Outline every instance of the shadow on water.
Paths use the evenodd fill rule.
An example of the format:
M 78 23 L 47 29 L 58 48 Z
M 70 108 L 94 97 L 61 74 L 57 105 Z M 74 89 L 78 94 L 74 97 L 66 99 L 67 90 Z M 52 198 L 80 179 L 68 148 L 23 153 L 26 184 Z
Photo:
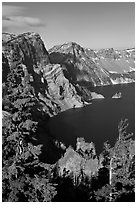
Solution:
M 105 95 L 105 100 L 96 100 L 90 105 L 88 105 L 82 108 L 68 110 L 50 119 L 49 124 L 49 130 L 52 135 L 60 141 L 64 143 L 68 146 L 71 145 L 75 147 L 77 137 L 84 137 L 87 142 L 93 141 L 95 144 L 97 152 L 99 153 L 102 151 L 103 143 L 108 140 L 113 146 L 118 136 L 118 124 L 121 119 L 127 118 L 129 122 L 129 126 L 126 132 L 131 132 L 135 133 L 135 84 L 129 84 L 127 85 L 119 85 L 108 87 L 98 87 L 97 92 Z M 122 99 L 112 99 L 111 97 L 118 91 L 122 91 Z

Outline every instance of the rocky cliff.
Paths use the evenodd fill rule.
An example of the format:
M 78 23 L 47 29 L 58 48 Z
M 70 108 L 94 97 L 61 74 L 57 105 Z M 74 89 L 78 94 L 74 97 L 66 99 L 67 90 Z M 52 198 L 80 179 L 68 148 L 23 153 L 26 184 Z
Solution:
M 51 116 L 61 111 L 71 108 L 75 105 L 75 107 L 81 107 L 83 103 L 82 103 L 81 98 L 77 93 L 75 88 L 63 74 L 63 69 L 62 65 L 58 64 L 50 64 L 49 55 L 45 47 L 43 42 L 38 34 L 34 33 L 25 33 L 17 36 L 4 33 L 3 36 L 3 40 L 2 44 L 3 50 L 3 82 L 6 82 L 7 75 L 16 67 L 20 68 L 22 70 L 21 79 L 24 84 L 26 79 L 31 85 L 34 88 L 35 96 L 40 104 L 42 105 L 44 111 Z
M 73 181 L 74 185 L 79 185 L 83 179 L 87 178 L 90 180 L 92 176 L 96 174 L 99 168 L 101 168 L 101 164 L 98 158 L 97 157 L 94 144 L 92 142 L 90 143 L 85 142 L 84 138 L 77 138 L 76 149 L 75 151 L 72 147 L 68 147 L 63 157 L 58 161 L 57 166 L 57 171 L 60 177 L 68 177 L 73 178 Z
M 96 51 L 97 50 L 85 49 L 81 47 L 81 46 L 77 44 L 72 42 L 73 43 L 68 43 L 61 45 L 55 46 L 49 50 L 50 56 L 50 61 L 53 63 L 58 63 L 62 65 L 65 65 L 66 69 L 64 69 L 64 74 L 72 83 L 77 84 L 83 84 L 85 85 L 90 83 L 91 86 L 95 86 L 108 85 L 123 83 L 129 83 L 134 82 L 135 78 L 134 67 L 135 69 L 135 63 L 134 65 L 135 57 L 135 49 L 129 49 L 120 51 L 112 49 L 104 49 Z
M 5 83 L 7 79 L 7 75 L 13 71 L 16 67 L 20 72 L 20 83 L 25 83 L 26 80 L 34 89 L 34 94 L 43 111 L 51 116 L 55 115 L 59 112 L 75 107 L 81 107 L 88 102 L 95 98 L 103 98 L 103 96 L 92 92 L 84 85 L 96 86 L 111 85 L 113 84 L 134 82 L 135 78 L 134 69 L 135 49 L 121 51 L 117 51 L 113 49 L 109 49 L 97 51 L 82 48 L 81 46 L 73 42 L 64 44 L 59 46 L 54 46 L 51 50 L 47 51 L 41 37 L 35 33 L 29 32 L 17 36 L 12 34 L 3 33 L 2 48 L 2 56 L 3 64 L 2 68 L 3 72 L 3 83 Z M 115 72 L 109 69 L 113 67 L 117 68 L 121 67 L 122 72 L 113 73 Z M 122 68 L 126 69 L 126 71 Z

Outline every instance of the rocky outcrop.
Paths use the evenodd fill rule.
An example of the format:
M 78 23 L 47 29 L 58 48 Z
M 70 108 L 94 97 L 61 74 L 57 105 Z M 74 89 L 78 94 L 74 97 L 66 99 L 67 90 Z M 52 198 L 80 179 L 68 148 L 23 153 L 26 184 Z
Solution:
M 101 94 L 97 94 L 96 92 L 92 92 L 91 94 L 92 96 L 92 100 L 95 99 L 104 99 L 105 97 Z
M 86 104 L 86 102 L 88 103 L 92 103 L 90 102 L 94 99 L 103 99 L 104 97 L 104 96 L 95 92 L 91 92 L 88 88 L 88 87 L 77 84 L 75 85 L 74 83 L 75 89 L 76 89 L 78 94 L 81 96 L 83 103 L 84 104 Z
M 43 71 L 43 81 L 44 79 L 47 83 L 47 92 L 46 92 L 50 99 L 52 101 L 57 104 L 57 106 L 61 107 L 61 111 L 71 108 L 75 105 L 75 107 L 81 107 L 82 105 L 81 99 L 80 96 L 78 96 L 76 91 L 74 87 L 71 83 L 69 83 L 68 79 L 65 78 L 63 73 L 62 68 L 59 64 L 55 64 L 57 65 L 47 65 L 48 67 L 48 69 L 45 68 Z M 41 100 L 43 100 L 42 97 Z M 41 98 L 41 95 L 40 96 Z
M 2 119 L 5 118 L 9 117 L 10 115 L 10 113 L 6 111 L 2 111 Z
M 58 173 L 60 177 L 69 177 L 74 180 L 73 181 L 74 185 L 78 185 L 79 184 L 86 178 L 87 178 L 90 180 L 92 176 L 94 176 L 98 171 L 100 167 L 101 167 L 98 159 L 96 155 L 95 148 L 94 144 L 92 142 L 90 143 L 86 143 L 83 138 L 78 138 L 77 141 L 76 148 L 75 152 L 74 149 L 72 147 L 68 147 L 64 155 L 58 162 Z
M 3 41 L 2 46 L 3 44 L 3 52 L 6 57 L 7 57 L 10 67 L 17 64 L 21 63 L 25 65 L 28 69 L 29 73 L 30 71 L 31 73 L 32 69 L 38 74 L 42 67 L 43 67 L 49 63 L 49 59 L 47 50 L 46 50 L 43 42 L 38 34 L 28 32 L 14 37 L 11 35 L 12 36 L 10 40 Z M 4 37 L 8 35 L 9 38 L 9 34 L 3 34 L 3 39 L 8 38 Z
M 121 92 L 115 94 L 111 97 L 115 99 L 120 99 L 122 96 Z
M 77 44 L 72 42 L 73 43 L 67 43 L 59 46 L 55 46 L 49 50 L 50 56 L 49 55 L 51 63 L 58 63 L 66 66 L 66 69 L 64 69 L 64 73 L 67 78 L 74 84 L 78 83 L 84 85 L 96 86 L 109 85 L 123 83 L 130 83 L 135 81 L 135 74 L 134 70 L 135 66 L 134 59 L 135 61 L 135 49 L 120 50 L 108 49 L 103 49 L 98 51 L 89 49 L 85 49 L 81 47 L 81 46 Z
M 43 108 L 43 111 L 47 113 L 51 116 L 56 114 L 61 111 L 71 108 L 75 105 L 75 107 L 81 107 L 82 105 L 81 96 L 78 95 L 75 88 L 64 75 L 62 66 L 58 64 L 50 64 L 49 55 L 45 47 L 43 42 L 38 34 L 34 33 L 29 33 L 29 32 L 17 36 L 8 34 L 7 33 L 3 34 L 3 82 L 7 81 L 6 80 L 7 74 L 13 70 L 16 66 L 22 70 L 22 83 L 25 83 L 25 79 L 34 87 L 35 96 L 40 104 Z
M 93 142 L 88 143 L 86 142 L 85 142 L 84 138 L 77 138 L 76 149 L 76 151 L 80 153 L 80 155 L 81 153 L 83 157 L 87 159 L 94 158 L 96 155 L 95 146 Z

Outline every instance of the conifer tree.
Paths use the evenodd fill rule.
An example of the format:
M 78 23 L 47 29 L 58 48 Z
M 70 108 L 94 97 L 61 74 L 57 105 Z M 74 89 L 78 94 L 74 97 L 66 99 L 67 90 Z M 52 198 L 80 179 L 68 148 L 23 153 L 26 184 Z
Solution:
M 39 156 L 41 152 L 41 145 L 35 146 L 33 142 L 36 138 L 37 130 L 37 122 L 33 120 L 32 115 L 35 102 L 34 92 L 27 79 L 24 83 L 25 78 L 23 74 L 22 65 L 17 66 L 12 68 L 8 76 L 6 84 L 7 88 L 7 92 L 5 97 L 9 102 L 10 106 L 8 110 L 10 114 L 5 120 L 3 119 L 3 176 L 3 201 L 11 201 L 9 202 L 18 201 L 33 201 L 49 201 L 53 198 L 56 193 L 54 185 L 50 182 L 49 177 L 51 169 L 50 165 L 39 162 Z
M 108 183 L 96 192 L 97 200 L 103 201 L 107 201 L 112 202 L 110 201 L 115 201 L 120 198 L 123 194 L 127 194 L 134 193 L 135 172 L 134 168 L 135 164 L 135 143 L 133 139 L 132 138 L 132 134 L 127 134 L 126 131 L 127 126 L 128 128 L 128 123 L 126 119 L 125 121 L 121 121 L 118 126 L 119 136 L 113 148 L 107 143 L 105 143 L 105 151 L 103 152 L 104 156 L 104 165 L 108 170 Z

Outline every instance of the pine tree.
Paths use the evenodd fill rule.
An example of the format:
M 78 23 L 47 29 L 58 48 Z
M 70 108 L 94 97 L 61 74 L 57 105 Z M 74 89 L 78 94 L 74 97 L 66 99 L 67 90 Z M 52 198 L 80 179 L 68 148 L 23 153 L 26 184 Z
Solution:
M 22 66 L 19 65 L 13 68 L 12 68 L 6 82 L 7 90 L 5 98 L 9 101 L 10 106 L 8 110 L 10 113 L 9 117 L 5 120 L 3 120 L 3 177 L 3 201 L 13 202 L 20 201 L 51 201 L 55 194 L 56 194 L 55 187 L 50 181 L 49 176 L 50 178 L 51 167 L 50 165 L 39 162 L 39 156 L 41 152 L 41 145 L 35 146 L 33 142 L 36 138 L 37 130 L 37 122 L 33 120 L 32 116 L 35 103 L 34 91 L 27 80 L 24 82 Z
M 134 171 L 135 163 L 135 143 L 133 139 L 132 141 L 132 134 L 127 134 L 126 131 L 127 126 L 128 128 L 128 124 L 127 120 L 120 122 L 118 127 L 119 135 L 119 136 L 113 148 L 107 143 L 105 143 L 105 151 L 103 152 L 104 156 L 104 164 L 103 164 L 108 170 L 108 183 L 96 192 L 97 200 L 103 201 L 107 201 L 112 202 L 110 201 L 115 201 L 121 197 L 124 194 L 134 193 L 135 177 L 135 169 Z

